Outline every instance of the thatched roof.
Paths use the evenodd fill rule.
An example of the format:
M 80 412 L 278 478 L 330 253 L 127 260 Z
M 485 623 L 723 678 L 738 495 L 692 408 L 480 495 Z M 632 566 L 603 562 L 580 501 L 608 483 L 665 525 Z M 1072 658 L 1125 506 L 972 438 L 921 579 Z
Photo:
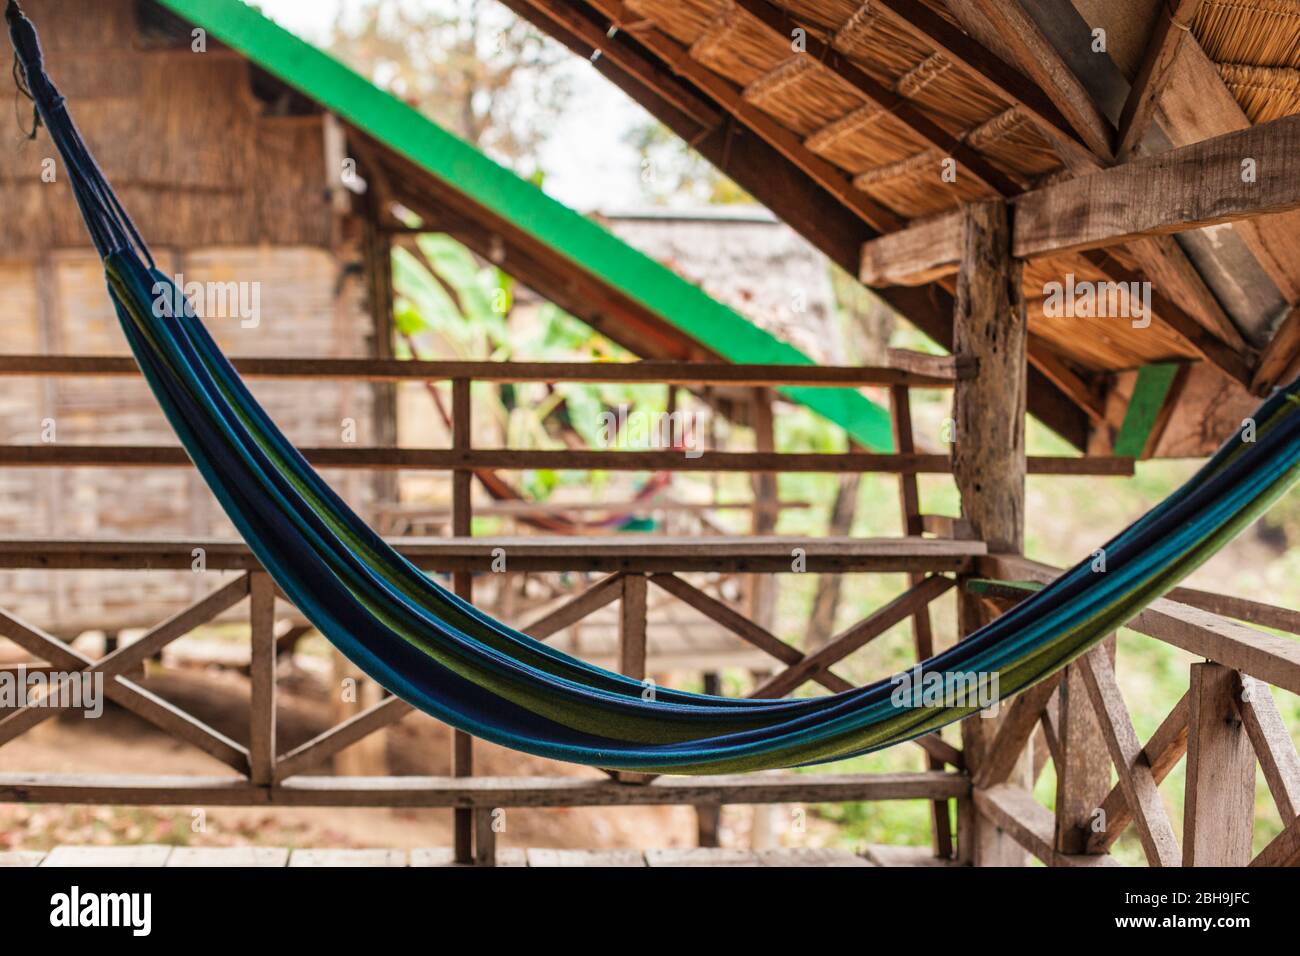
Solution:
M 1154 0 L 757 0 L 595 0 L 559 5 L 579 10 L 577 15 L 558 15 L 551 0 L 504 0 L 577 51 L 589 43 L 653 91 L 638 98 L 686 135 L 691 130 L 653 98 L 689 107 L 681 87 L 778 152 L 796 174 L 807 178 L 878 234 L 949 211 L 972 199 L 1005 197 L 1113 164 L 1109 149 L 1129 92 L 1168 5 L 1187 12 L 1198 5 Z M 1253 368 L 1300 295 L 1300 234 L 1294 212 L 1106 249 L 1106 255 L 1074 254 L 1030 262 L 1024 273 L 1032 339 L 1031 395 L 1058 388 L 1097 425 L 1115 374 L 1166 361 L 1201 362 L 1206 352 L 1162 316 L 1147 329 L 1108 319 L 1044 315 L 1046 286 L 1072 273 L 1078 281 L 1120 277 L 1152 280 L 1169 310 L 1179 310 Z M 1158 153 L 1300 111 L 1300 4 L 1293 0 L 1203 0 L 1188 24 L 1156 116 L 1132 155 Z M 731 175 L 752 191 L 769 174 L 719 151 Z M 828 217 L 813 214 L 794 224 L 811 240 L 830 247 Z M 955 179 L 942 176 L 945 137 L 967 155 Z M 1031 95 L 1018 98 L 988 78 L 1008 71 Z M 661 78 L 638 75 L 632 53 L 662 66 Z M 1082 122 L 1055 96 L 1054 80 L 1071 94 Z M 945 286 L 932 284 L 933 313 L 943 314 Z M 1016 32 L 996 21 L 1014 7 Z M 772 186 L 763 201 L 782 200 L 782 186 Z M 1043 120 L 1059 106 L 1059 129 Z M 959 50 L 937 41 L 956 34 Z M 927 330 L 941 338 L 943 330 L 931 318 Z M 913 296 L 905 301 L 924 310 L 927 300 Z M 1253 384 L 1238 371 L 1234 388 Z M 803 213 L 790 204 L 784 218 Z M 1057 75 L 1043 78 L 1043 62 Z

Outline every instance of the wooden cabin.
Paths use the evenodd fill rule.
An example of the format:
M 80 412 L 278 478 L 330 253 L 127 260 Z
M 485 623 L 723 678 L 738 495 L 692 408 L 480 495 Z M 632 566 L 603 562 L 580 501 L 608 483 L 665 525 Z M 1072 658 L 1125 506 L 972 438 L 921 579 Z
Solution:
M 588 588 L 522 629 L 546 640 L 604 608 L 617 608 L 618 671 L 645 680 L 650 594 L 679 600 L 771 658 L 771 670 L 746 692 L 764 698 L 853 688 L 840 665 L 873 641 L 905 636 L 909 660 L 942 650 L 938 599 L 955 594 L 954 640 L 964 639 L 1061 570 L 1024 556 L 1026 474 L 1124 480 L 1141 457 L 1208 455 L 1300 361 L 1300 271 L 1294 219 L 1300 206 L 1300 105 L 1294 98 L 1300 19 L 1274 0 L 798 0 L 502 0 L 517 14 L 584 58 L 947 353 L 893 353 L 882 366 L 817 365 L 584 218 L 571 213 L 240 3 L 205 0 L 108 5 L 140 47 L 123 69 L 168 76 L 199 28 L 238 82 L 244 126 L 311 127 L 331 239 L 293 240 L 311 248 L 359 247 L 376 357 L 359 362 L 291 353 L 240 365 L 248 376 L 373 385 L 409 378 L 451 382 L 451 448 L 385 447 L 381 391 L 374 392 L 375 447 L 306 449 L 312 460 L 348 471 L 432 469 L 452 475 L 451 537 L 399 543 L 417 566 L 447 575 L 465 599 L 505 547 L 511 572 L 590 573 Z M 451 846 L 400 855 L 414 865 L 988 865 L 1111 866 L 1124 839 L 1152 866 L 1300 865 L 1300 758 L 1271 687 L 1300 694 L 1300 611 L 1238 595 L 1178 586 L 1126 624 L 1130 633 L 1184 651 L 1188 691 L 1165 712 L 1135 721 L 1111 638 L 990 714 L 912 740 L 907 770 L 646 778 L 631 774 L 474 776 L 480 748 L 464 731 L 451 731 L 447 775 L 323 775 L 329 759 L 411 714 L 403 700 L 379 693 L 349 718 L 306 738 L 277 737 L 277 588 L 245 545 L 230 538 L 54 540 L 40 529 L 0 539 L 0 564 L 20 575 L 188 568 L 196 542 L 207 555 L 202 597 L 110 658 L 93 658 L 3 608 L 0 633 L 45 667 L 108 672 L 116 703 L 217 762 L 214 775 L 52 774 L 0 768 L 0 800 L 48 804 L 451 809 Z M 749 536 L 662 539 L 490 538 L 471 534 L 477 469 L 702 469 L 753 475 L 757 484 L 780 472 L 880 473 L 896 477 L 903 535 L 891 538 Z M 387 247 L 405 228 L 398 205 L 451 234 L 648 361 L 624 364 L 387 362 L 380 344 L 388 310 Z M 472 382 L 641 381 L 707 388 L 749 407 L 756 448 L 692 463 L 671 452 L 521 451 L 478 444 L 471 412 Z M 930 825 L 931 845 L 760 850 L 720 846 L 722 807 L 914 800 Z M 137 684 L 139 668 L 178 637 L 235 607 L 248 621 L 247 723 L 225 732 L 184 708 L 162 707 Z M 741 606 L 699 584 L 706 571 L 766 579 L 802 572 L 894 574 L 902 590 L 817 648 L 772 632 L 762 598 Z M 693 807 L 698 847 L 569 854 L 515 844 L 501 816 L 553 807 Z M 30 425 L 2 454 L 44 476 L 127 462 L 161 483 L 187 474 L 174 443 L 123 449 L 70 442 L 43 448 Z M 51 401 L 53 377 L 133 376 L 89 335 L 5 359 L 8 376 L 41 376 L 4 405 L 9 416 Z M 774 389 L 839 423 L 854 441 L 846 453 L 777 453 L 773 441 Z M 192 234 L 147 219 L 153 183 L 177 174 L 151 150 L 136 166 L 108 167 L 161 249 Z M 911 396 L 915 389 L 952 392 L 952 447 L 929 454 L 914 435 Z M 71 62 L 109 30 L 59 19 L 72 5 L 29 2 L 55 59 L 61 41 Z M 15 278 L 56 267 L 59 251 L 18 234 Z M 927 510 L 917 476 L 951 476 L 961 513 Z M 1052 429 L 1075 454 L 1027 455 L 1025 415 Z M 332 180 L 338 158 L 355 157 L 367 191 L 358 199 Z M 45 718 L 25 706 L 0 723 L 0 748 Z M 27 334 L 61 327 L 62 306 L 15 302 L 3 322 L 34 311 L 53 318 Z M 1184 760 L 1181 833 L 1162 798 Z M 105 123 L 117 116 L 113 74 L 72 97 L 105 96 Z M 42 197 L 34 163 L 7 196 Z M 1256 770 L 1276 821 L 1257 828 Z M 1056 773 L 1051 807 L 1035 793 L 1047 765 Z M 130 847 L 159 864 L 173 851 Z M 238 355 L 238 330 L 222 341 Z

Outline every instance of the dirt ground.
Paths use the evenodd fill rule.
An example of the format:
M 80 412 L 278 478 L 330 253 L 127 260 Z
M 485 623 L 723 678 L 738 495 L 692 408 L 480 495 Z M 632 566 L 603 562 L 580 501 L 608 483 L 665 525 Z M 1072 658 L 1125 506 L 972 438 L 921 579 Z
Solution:
M 96 844 L 155 842 L 192 846 L 263 845 L 298 847 L 395 847 L 448 846 L 452 839 L 450 810 L 293 808 L 165 807 L 160 808 L 0 805 L 0 849 L 47 849 L 61 843 Z M 52 718 L 0 749 L 0 772 L 46 772 L 226 775 L 230 770 L 198 750 L 170 738 L 129 713 L 110 707 L 99 720 L 86 720 L 78 716 Z M 510 809 L 499 846 L 585 848 L 693 846 L 695 841 L 695 813 L 690 807 Z M 233 739 L 247 744 L 248 682 L 242 675 L 228 671 L 166 672 L 146 679 L 144 685 Z M 415 712 L 384 733 L 388 774 L 448 774 L 447 728 Z M 333 721 L 322 687 L 299 671 L 280 685 L 278 730 L 281 750 L 291 748 L 328 728 Z M 474 765 L 478 774 L 592 776 L 596 771 L 531 757 L 477 742 Z M 723 845 L 747 845 L 752 813 L 748 808 L 727 808 L 723 820 Z M 331 773 L 328 765 L 312 772 Z

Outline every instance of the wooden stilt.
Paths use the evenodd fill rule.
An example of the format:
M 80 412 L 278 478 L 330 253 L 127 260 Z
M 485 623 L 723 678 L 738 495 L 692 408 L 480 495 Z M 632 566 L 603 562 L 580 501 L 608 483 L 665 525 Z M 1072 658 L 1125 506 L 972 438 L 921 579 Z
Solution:
M 897 386 L 890 389 L 892 419 L 897 453 L 913 453 L 915 449 L 909 390 L 906 386 Z M 921 515 L 918 478 L 914 475 L 899 475 L 900 503 L 902 514 L 903 533 L 908 536 L 920 536 L 924 530 Z M 947 801 L 935 801 L 931 808 L 932 846 L 936 857 L 949 858 L 953 853 L 950 809 Z M 917 661 L 924 661 L 935 653 L 929 605 L 924 605 L 912 617 L 913 639 Z M 933 755 L 926 755 L 926 765 L 930 770 L 943 769 L 945 762 Z M 909 585 L 916 586 L 924 579 L 923 573 L 909 574 Z
M 961 213 L 961 266 L 958 274 L 954 315 L 954 355 L 978 361 L 978 375 L 954 384 L 953 474 L 961 497 L 963 515 L 991 551 L 1019 554 L 1023 548 L 1026 461 L 1024 439 L 1027 327 L 1021 280 L 1022 264 L 1012 257 L 1008 210 L 1001 200 L 968 204 Z M 973 816 L 974 834 L 967 833 L 975 865 L 1028 865 L 1029 853 L 977 813 Z M 975 717 L 962 725 L 967 767 L 974 772 L 997 731 L 997 719 Z M 980 602 L 964 592 L 959 593 L 959 635 L 966 636 L 986 622 L 986 612 Z M 1029 747 L 1007 782 L 1028 788 L 1032 786 L 1032 755 Z
M 453 379 L 452 384 L 452 448 L 458 451 L 468 451 L 472 443 L 471 397 L 470 382 L 466 379 Z M 468 537 L 472 534 L 472 470 L 458 469 L 452 472 L 452 535 L 459 538 Z M 453 811 L 454 834 L 453 839 L 455 860 L 460 863 L 472 863 L 474 818 L 471 810 L 458 808 Z M 473 775 L 473 743 L 471 735 L 453 729 L 451 733 L 451 772 L 454 777 L 467 777 Z M 453 574 L 453 588 L 458 597 L 472 601 L 472 575 L 462 570 Z
M 1245 866 L 1251 862 L 1255 796 L 1255 756 L 1250 740 L 1236 710 L 1237 676 L 1232 669 L 1214 662 L 1192 664 L 1189 695 L 1189 726 L 1183 836 L 1183 866 Z
M 274 781 L 276 750 L 276 657 L 274 631 L 275 585 L 269 575 L 263 572 L 255 572 L 249 575 L 250 605 L 250 719 L 249 742 L 250 778 L 254 784 L 269 785 Z

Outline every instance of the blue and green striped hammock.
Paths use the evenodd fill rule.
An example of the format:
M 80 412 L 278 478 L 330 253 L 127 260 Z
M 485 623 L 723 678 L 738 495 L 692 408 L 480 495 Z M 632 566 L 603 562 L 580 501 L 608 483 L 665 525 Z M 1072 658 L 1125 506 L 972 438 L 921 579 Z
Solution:
M 289 599 L 338 649 L 389 691 L 441 721 L 481 738 L 524 752 L 603 768 L 672 773 L 732 772 L 812 764 L 863 754 L 929 733 L 974 713 L 977 704 L 928 706 L 895 699 L 893 679 L 829 696 L 783 700 L 731 699 L 656 688 L 570 657 L 498 622 L 433 582 L 380 538 L 317 475 L 256 402 L 187 303 L 178 313 L 156 308 L 155 283 L 169 285 L 84 144 L 60 95 L 44 71 L 36 32 L 11 0 L 7 15 L 25 86 L 64 162 L 91 237 L 103 258 L 110 294 L 137 362 L 181 442 L 249 546 Z M 1215 553 L 1292 485 L 1300 467 L 1300 397 L 1295 383 L 1263 402 L 1249 429 L 1231 439 L 1189 482 L 1106 545 L 1104 574 L 1085 561 L 993 622 L 919 666 L 923 686 L 939 675 L 997 675 L 999 697 L 1011 696 L 1055 672 L 1109 635 Z

